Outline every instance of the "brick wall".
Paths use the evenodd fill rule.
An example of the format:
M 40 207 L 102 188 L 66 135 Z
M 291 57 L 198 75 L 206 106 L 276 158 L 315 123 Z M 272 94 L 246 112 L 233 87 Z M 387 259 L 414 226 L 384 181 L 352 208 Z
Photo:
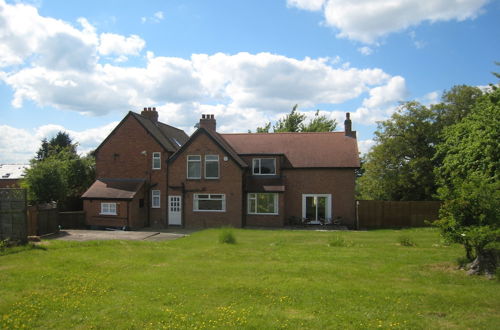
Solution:
M 109 136 L 107 140 L 100 148 L 96 156 L 96 178 L 142 178 L 146 179 L 146 187 L 150 186 L 155 190 L 160 190 L 161 208 L 151 208 L 151 191 L 146 189 L 144 195 L 145 203 L 145 207 L 149 208 L 150 225 L 154 227 L 161 227 L 166 225 L 167 217 L 167 165 L 166 161 L 171 154 L 164 150 L 160 145 L 144 128 L 135 118 L 129 116 L 115 132 Z M 161 152 L 161 170 L 152 170 L 152 152 Z M 147 213 L 141 213 L 140 216 L 147 216 Z
M 242 214 L 243 210 L 243 198 L 242 194 L 243 188 L 243 171 L 207 134 L 200 134 L 191 143 L 174 161 L 170 163 L 168 171 L 169 181 L 169 186 L 180 187 L 184 182 L 185 192 L 183 199 L 183 219 L 185 227 L 205 227 L 228 226 L 241 227 L 243 224 Z M 193 196 L 195 193 L 212 194 L 225 194 L 226 198 L 226 212 L 209 212 L 193 211 Z M 219 154 L 219 159 L 220 179 L 203 179 L 204 154 Z M 187 180 L 187 155 L 202 155 L 202 179 L 196 180 Z M 169 194 L 176 195 L 181 195 L 181 190 L 169 188 Z M 229 157 L 227 161 L 223 160 L 225 156 Z
M 99 226 L 122 227 L 128 225 L 128 201 L 122 200 L 84 200 L 84 208 L 86 215 L 86 225 L 95 226 Z M 117 203 L 117 215 L 100 215 L 101 207 L 101 202 L 110 203 Z
M 286 211 L 286 218 L 293 217 L 302 217 L 302 194 L 332 194 L 332 217 L 342 217 L 342 224 L 347 225 L 351 227 L 355 227 L 355 174 L 353 169 L 292 169 L 283 171 L 286 178 L 287 185 L 285 193 Z

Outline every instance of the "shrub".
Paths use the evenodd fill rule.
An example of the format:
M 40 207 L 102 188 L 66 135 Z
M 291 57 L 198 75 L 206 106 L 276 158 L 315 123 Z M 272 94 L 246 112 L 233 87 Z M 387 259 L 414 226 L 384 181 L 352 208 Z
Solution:
M 400 245 L 403 246 L 411 247 L 412 246 L 416 246 L 416 244 L 412 239 L 412 238 L 406 235 L 403 235 L 398 238 L 398 240 Z
M 236 244 L 236 239 L 231 228 L 222 228 L 222 229 L 219 235 L 219 243 L 224 244 Z
M 335 236 L 331 239 L 330 240 L 328 244 L 329 247 L 348 247 L 353 245 L 353 241 L 349 241 L 342 237 L 337 235 L 338 236 Z

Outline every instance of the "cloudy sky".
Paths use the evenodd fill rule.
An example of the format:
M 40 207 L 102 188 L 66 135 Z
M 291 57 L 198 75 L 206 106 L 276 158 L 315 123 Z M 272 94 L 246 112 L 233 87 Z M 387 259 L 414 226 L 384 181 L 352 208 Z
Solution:
M 81 153 L 94 149 L 130 110 L 138 112 L 144 107 L 158 107 L 161 121 L 183 129 L 189 134 L 202 113 L 215 113 L 219 132 L 246 132 L 284 115 L 296 104 L 311 117 L 317 108 L 340 123 L 338 128 L 342 131 L 345 112 L 350 111 L 361 150 L 366 151 L 372 144 L 376 121 L 388 118 L 400 101 L 411 100 L 432 103 L 439 99 L 442 92 L 456 84 L 485 85 L 495 81 L 491 71 L 499 71 L 493 61 L 500 61 L 500 2 L 492 0 L 267 0 L 71 1 L 42 0 L 12 1 L 0 0 L 0 163 L 24 163 L 34 156 L 42 138 L 54 136 L 59 130 L 65 130 L 79 143 Z

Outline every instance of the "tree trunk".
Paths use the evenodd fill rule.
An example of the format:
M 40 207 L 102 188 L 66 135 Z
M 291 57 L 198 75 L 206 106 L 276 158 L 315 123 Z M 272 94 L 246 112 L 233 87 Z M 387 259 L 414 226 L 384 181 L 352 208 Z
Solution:
M 491 277 L 495 275 L 496 269 L 497 268 L 499 259 L 498 252 L 493 249 L 491 250 L 480 251 L 482 252 L 477 251 L 477 256 L 473 262 L 469 265 L 469 269 L 467 272 L 468 275 L 479 275 L 483 274 L 487 275 Z

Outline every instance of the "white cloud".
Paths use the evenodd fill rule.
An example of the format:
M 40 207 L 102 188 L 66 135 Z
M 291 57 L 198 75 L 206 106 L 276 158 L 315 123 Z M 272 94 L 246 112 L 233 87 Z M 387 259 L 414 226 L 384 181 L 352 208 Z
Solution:
M 164 19 L 164 15 L 162 11 L 158 11 L 154 13 L 154 17 L 158 19 L 158 20 L 162 20 Z
M 362 98 L 363 105 L 351 114 L 358 123 L 373 124 L 375 120 L 384 119 L 394 111 L 395 104 L 406 96 L 405 79 L 399 76 L 392 76 L 378 68 L 356 68 L 338 58 L 309 58 L 297 59 L 271 53 L 195 54 L 188 58 L 158 56 L 144 49 L 145 41 L 139 37 L 97 32 L 93 26 L 83 18 L 78 20 L 78 28 L 66 22 L 40 16 L 35 8 L 23 5 L 9 5 L 0 0 L 0 63 L 5 67 L 0 73 L 0 80 L 13 90 L 12 105 L 20 109 L 27 100 L 41 107 L 48 106 L 58 109 L 70 110 L 89 115 L 101 115 L 114 111 L 124 112 L 131 109 L 140 109 L 145 105 L 156 105 L 160 112 L 160 120 L 190 132 L 202 113 L 215 113 L 219 129 L 224 132 L 242 132 L 275 120 L 298 104 L 301 111 L 311 111 L 321 104 L 341 106 L 345 102 Z M 23 150 L 28 150 L 30 157 L 38 147 L 41 136 L 64 129 L 59 126 L 42 126 L 34 132 L 9 128 L 13 141 L 35 139 L 35 144 L 23 143 Z M 110 131 L 99 127 L 99 131 L 70 132 L 82 145 L 82 149 L 94 148 Z M 140 55 L 146 53 L 144 66 L 116 65 L 126 61 L 128 56 Z M 330 118 L 336 118 L 341 126 L 345 115 L 344 111 L 329 111 Z M 1 149 L 8 141 L 0 142 Z M 68 52 L 64 56 L 58 52 Z M 22 158 L 27 156 L 16 153 Z
M 361 54 L 362 54 L 366 56 L 371 55 L 373 53 L 373 49 L 367 46 L 364 46 L 357 49 Z
M 153 15 L 149 17 L 143 16 L 141 18 L 141 23 L 143 23 L 143 24 L 148 22 L 155 23 L 160 23 L 164 18 L 164 14 L 162 11 L 158 11 L 153 14 Z
M 138 55 L 145 45 L 145 41 L 137 35 L 132 35 L 128 37 L 125 37 L 121 35 L 110 33 L 102 33 L 100 36 L 100 43 L 98 49 L 99 53 L 103 55 Z
M 321 10 L 326 0 L 287 0 L 287 5 L 290 7 L 295 7 L 301 9 L 312 11 L 317 11 Z
M 358 146 L 359 150 L 362 155 L 368 153 L 371 149 L 376 143 L 375 141 L 371 139 L 366 139 L 368 140 L 362 140 L 358 141 Z
M 49 139 L 53 137 L 60 131 L 68 133 L 74 142 L 78 142 L 78 153 L 85 154 L 97 147 L 116 126 L 119 122 L 114 122 L 100 127 L 80 131 L 66 130 L 63 126 L 54 124 L 44 125 L 32 130 L 20 129 L 5 125 L 0 125 L 0 129 L 3 133 L 0 137 L 0 164 L 13 163 L 28 163 L 30 159 L 34 157 L 36 152 L 39 148 L 42 139 L 45 138 Z
M 482 9 L 490 0 L 434 0 L 430 1 L 414 0 L 359 0 L 355 1 L 349 0 L 326 0 L 322 1 L 288 0 L 288 5 L 307 10 L 316 11 L 322 10 L 325 18 L 325 24 L 339 30 L 337 37 L 360 41 L 364 43 L 373 44 L 380 38 L 390 33 L 406 29 L 411 26 L 416 26 L 424 22 L 448 21 L 453 20 L 461 21 L 474 18 L 480 14 Z

